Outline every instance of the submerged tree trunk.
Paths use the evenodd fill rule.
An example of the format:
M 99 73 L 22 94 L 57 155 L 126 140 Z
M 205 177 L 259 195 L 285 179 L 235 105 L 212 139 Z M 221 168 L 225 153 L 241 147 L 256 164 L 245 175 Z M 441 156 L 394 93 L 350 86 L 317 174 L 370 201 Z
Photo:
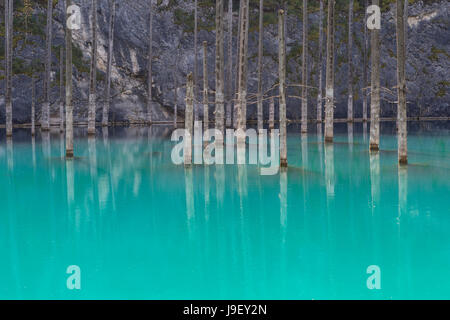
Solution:
M 320 0 L 319 19 L 319 29 L 318 60 L 319 77 L 318 82 L 319 82 L 318 86 L 317 109 L 317 122 L 322 122 L 322 108 L 323 104 L 322 100 L 323 94 L 323 8 L 324 10 L 323 0 Z
M 240 33 L 239 40 L 240 38 L 239 51 L 239 65 L 238 98 L 238 119 L 237 128 L 244 130 L 246 129 L 246 118 L 247 96 L 247 63 L 248 41 L 249 15 L 249 0 L 242 0 L 242 9 L 240 27 Z
M 233 59 L 232 57 L 233 53 L 232 43 L 233 27 L 233 0 L 228 0 L 228 54 L 227 77 L 227 81 L 228 85 L 227 96 L 226 120 L 226 126 L 231 128 L 232 123 L 233 89 L 233 77 L 232 73 Z
M 45 67 L 44 90 L 44 99 L 42 111 L 41 130 L 45 131 L 49 130 L 50 124 L 50 83 L 51 61 L 52 37 L 52 23 L 53 19 L 52 17 L 53 1 L 49 0 L 47 2 L 47 13 L 46 36 L 46 48 Z
M 287 132 L 286 117 L 286 95 L 285 91 L 286 63 L 286 57 L 285 34 L 285 19 L 284 10 L 279 10 L 278 15 L 278 29 L 279 51 L 279 93 L 280 97 L 279 99 L 280 139 L 280 167 L 287 167 L 287 138 L 286 136 Z
M 208 101 L 209 95 L 208 84 L 208 80 L 207 59 L 207 43 L 205 40 L 203 43 L 203 105 L 204 113 L 203 117 L 204 123 L 204 128 L 206 131 L 209 127 L 209 106 Z
M 371 83 L 371 113 L 370 136 L 370 150 L 376 151 L 379 150 L 379 136 L 380 132 L 379 128 L 380 106 L 380 47 L 379 30 L 374 28 L 371 32 L 371 58 L 372 62 Z M 379 5 L 380 0 L 373 0 L 373 5 Z
M 62 46 L 61 45 L 59 58 L 60 66 L 60 80 L 59 78 L 60 84 L 59 82 L 60 90 L 59 108 L 60 124 L 60 132 L 64 131 L 64 80 L 64 60 L 63 56 L 64 54 L 64 50 Z
M 31 113 L 31 134 L 34 138 L 35 134 L 35 110 L 36 92 L 35 77 L 33 72 L 32 77 L 32 94 Z
M 109 21 L 108 44 L 108 52 L 107 63 L 106 78 L 105 101 L 103 106 L 102 125 L 104 127 L 108 126 L 109 120 L 109 113 L 111 101 L 111 73 L 113 56 L 114 34 L 115 19 L 116 5 L 115 0 L 110 0 L 110 14 Z
M 368 99 L 367 95 L 368 81 L 368 45 L 369 47 L 368 39 L 367 24 L 366 26 L 368 14 L 367 16 L 367 14 L 368 0 L 365 0 L 365 4 L 364 11 L 365 11 L 363 27 L 364 28 L 363 39 L 363 75 L 363 88 L 362 92 L 363 108 L 363 113 L 362 118 L 363 116 L 363 121 L 366 122 L 367 120 L 367 103 Z
M 153 41 L 153 0 L 150 0 L 149 24 L 149 36 L 148 51 L 147 74 L 147 120 L 150 125 L 153 121 L 153 117 L 152 94 L 152 71 L 153 49 L 152 45 Z
M 223 0 L 216 0 L 216 47 L 215 70 L 216 75 L 215 82 L 216 86 L 215 99 L 215 127 L 224 134 L 224 52 L 223 21 L 223 15 L 224 11 L 223 4 Z
M 195 0 L 194 3 L 194 95 L 195 99 L 194 104 L 195 105 L 194 116 L 195 121 L 199 120 L 198 99 L 198 49 L 197 45 L 198 39 L 198 0 Z
M 66 99 L 66 158 L 73 158 L 74 153 L 73 140 L 73 116 L 72 93 L 72 31 L 67 25 L 65 29 L 66 31 L 65 39 L 66 49 L 66 69 L 65 67 L 66 74 L 65 89 Z M 71 0 L 66 0 L 66 13 L 71 4 Z
M 398 125 L 398 158 L 400 164 L 407 164 L 407 119 L 406 96 L 406 76 L 405 65 L 406 61 L 405 20 L 405 7 L 408 5 L 404 3 L 404 0 L 397 0 L 396 19 L 397 49 L 397 73 L 398 107 L 398 119 L 397 117 Z
M 353 45 L 353 0 L 349 0 L 349 7 L 348 30 L 348 101 L 347 120 L 352 123 L 353 120 L 353 61 L 352 57 Z
M 5 71 L 6 81 L 5 94 L 6 116 L 6 136 L 11 138 L 12 134 L 12 61 L 13 45 L 12 41 L 13 29 L 13 0 L 5 0 L 5 43 L 6 41 L 5 50 Z
M 184 162 L 185 166 L 190 166 L 192 163 L 192 148 L 193 126 L 193 114 L 194 92 L 193 94 L 194 88 L 193 76 L 191 72 L 187 77 L 186 101 L 185 118 L 185 130 L 186 130 L 184 154 Z
M 263 90 L 262 79 L 263 57 L 263 19 L 264 11 L 263 13 L 264 7 L 263 0 L 260 0 L 259 7 L 259 23 L 258 56 L 258 93 L 257 110 L 258 132 L 263 129 Z
M 301 132 L 306 134 L 307 130 L 307 109 L 308 105 L 307 100 L 307 94 L 308 92 L 307 87 L 308 83 L 307 66 L 308 63 L 307 58 L 308 53 L 307 40 L 308 27 L 307 0 L 303 0 L 303 26 L 302 59 L 302 101 L 301 114 L 302 112 L 301 121 Z
M 328 10 L 327 43 L 327 50 L 326 73 L 326 91 L 325 114 L 325 142 L 333 142 L 333 138 L 334 134 L 333 130 L 334 114 L 334 28 L 334 14 L 335 0 L 329 0 L 328 5 Z
M 88 116 L 88 135 L 95 135 L 96 107 L 96 81 L 97 59 L 97 0 L 92 0 L 92 11 L 91 15 L 92 23 L 92 47 L 91 58 L 90 81 L 89 105 Z

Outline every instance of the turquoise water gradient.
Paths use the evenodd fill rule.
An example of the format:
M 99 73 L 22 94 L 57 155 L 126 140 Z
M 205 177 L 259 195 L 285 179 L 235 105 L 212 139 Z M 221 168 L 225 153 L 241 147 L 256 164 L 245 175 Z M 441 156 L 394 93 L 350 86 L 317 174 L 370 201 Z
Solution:
M 64 141 L 57 132 L 47 136 L 39 133 L 33 144 L 28 130 L 16 130 L 12 144 L 0 137 L 0 299 L 348 299 L 375 299 L 450 298 L 450 122 L 409 123 L 409 167 L 398 170 L 394 123 L 382 123 L 381 152 L 371 156 L 368 151 L 368 134 L 361 123 L 348 128 L 346 124 L 336 125 L 335 144 L 324 147 L 313 124 L 307 138 L 297 134 L 299 127 L 292 127 L 288 140 L 289 171 L 272 176 L 261 176 L 256 166 L 194 166 L 191 171 L 171 163 L 170 153 L 174 143 L 170 141 L 171 127 L 109 129 L 108 136 L 99 129 L 95 140 L 88 140 L 85 129 L 76 130 L 75 160 L 66 162 L 64 158 Z M 381 270 L 381 290 L 368 290 L 366 268 L 377 264 Z M 78 265 L 81 269 L 81 290 L 67 290 L 68 265 Z

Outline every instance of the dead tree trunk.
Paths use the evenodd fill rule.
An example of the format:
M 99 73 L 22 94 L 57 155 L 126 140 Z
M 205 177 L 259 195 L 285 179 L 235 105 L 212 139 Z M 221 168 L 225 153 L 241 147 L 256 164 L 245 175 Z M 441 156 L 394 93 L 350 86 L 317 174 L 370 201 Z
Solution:
M 62 46 L 61 45 L 59 58 L 60 66 L 60 77 L 59 81 L 60 93 L 59 106 L 60 126 L 60 132 L 64 132 L 64 98 L 65 100 L 64 93 L 64 59 L 63 54 L 64 56 L 64 50 Z
M 197 45 L 198 39 L 198 0 L 195 0 L 194 3 L 194 95 L 195 99 L 194 106 L 195 104 L 194 117 L 195 121 L 199 121 L 199 110 L 197 101 L 198 99 L 198 49 Z
M 228 55 L 227 76 L 228 80 L 227 81 L 228 85 L 227 96 L 226 121 L 226 126 L 231 128 L 232 123 L 233 89 L 232 69 L 233 63 L 233 57 L 232 59 L 233 51 L 232 45 L 233 25 L 233 0 L 228 0 Z
M 287 167 L 287 140 L 286 133 L 287 135 L 286 112 L 286 95 L 285 91 L 286 63 L 286 57 L 285 34 L 285 25 L 284 21 L 285 19 L 284 10 L 279 10 L 278 15 L 278 30 L 279 52 L 279 92 L 280 98 L 279 102 L 280 136 L 280 167 Z
M 72 31 L 67 25 L 65 29 L 66 31 L 65 39 L 66 49 L 66 69 L 65 67 L 66 74 L 65 89 L 66 99 L 66 158 L 73 158 L 74 153 L 73 140 L 73 116 L 72 93 Z M 66 13 L 71 5 L 71 0 L 66 0 Z
M 269 109 L 269 129 L 272 130 L 274 129 L 275 125 L 275 102 L 273 96 L 270 100 Z
M 352 57 L 353 45 L 353 0 L 349 0 L 349 7 L 348 30 L 348 103 L 347 118 L 348 122 L 353 122 L 353 61 Z
M 6 41 L 5 50 L 5 71 L 6 81 L 5 94 L 6 116 L 6 136 L 11 138 L 12 134 L 12 62 L 13 44 L 12 40 L 13 30 L 13 0 L 5 0 L 5 43 Z
M 203 105 L 204 113 L 203 118 L 204 124 L 204 128 L 206 131 L 209 127 L 209 109 L 208 98 L 209 94 L 208 85 L 208 80 L 207 59 L 207 43 L 205 40 L 203 43 Z
M 47 2 L 47 13 L 46 36 L 46 48 L 45 67 L 44 90 L 44 99 L 42 111 L 41 130 L 45 131 L 49 130 L 50 124 L 50 91 L 51 89 L 50 84 L 51 60 L 52 38 L 52 17 L 53 1 L 49 0 Z
M 318 61 L 319 77 L 318 82 L 319 82 L 318 86 L 317 109 L 317 122 L 322 122 L 322 108 L 323 104 L 322 100 L 323 90 L 323 8 L 324 10 L 323 0 L 320 0 L 319 19 L 319 36 Z
M 380 47 L 379 30 L 374 28 L 371 32 L 371 58 L 372 62 L 371 83 L 371 113 L 370 136 L 370 150 L 376 151 L 379 150 L 379 137 L 380 131 L 379 127 L 380 109 Z M 379 0 L 373 0 L 373 5 L 379 6 Z
M 368 78 L 368 46 L 369 48 L 368 38 L 367 25 L 366 27 L 367 19 L 368 15 L 367 14 L 368 0 L 366 0 L 364 10 L 365 10 L 365 14 L 363 26 L 364 30 L 363 43 L 364 41 L 363 48 L 363 88 L 362 92 L 363 108 L 363 121 L 366 122 L 367 120 L 367 104 L 368 96 L 367 98 Z
M 150 125 L 153 121 L 153 117 L 152 94 L 152 71 L 153 49 L 153 45 L 152 47 L 153 39 L 153 0 L 150 1 L 149 24 L 149 34 L 148 51 L 147 74 L 147 120 Z
M 307 58 L 308 52 L 307 41 L 308 25 L 307 0 L 303 0 L 303 22 L 302 57 L 302 100 L 301 105 L 302 103 L 301 112 L 302 113 L 301 120 L 301 132 L 306 134 L 307 130 L 307 112 L 308 106 L 307 95 L 308 91 L 307 88 L 308 84 L 307 65 L 308 63 Z
M 407 119 L 406 96 L 406 75 L 405 66 L 406 62 L 405 19 L 405 7 L 408 5 L 404 3 L 404 0 L 397 0 L 396 24 L 397 44 L 397 76 L 398 84 L 397 82 L 398 98 L 398 115 L 397 119 L 398 123 L 398 158 L 400 164 L 407 164 Z
M 247 62 L 248 40 L 249 16 L 249 0 L 242 0 L 242 9 L 240 27 L 240 32 L 239 58 L 239 62 L 238 103 L 238 121 L 237 128 L 244 130 L 246 129 L 246 116 L 247 94 Z
M 31 134 L 34 138 L 35 134 L 35 110 L 36 92 L 35 77 L 33 73 L 32 75 L 32 94 L 31 113 Z
M 238 109 L 239 103 L 239 81 L 240 59 L 240 44 L 241 26 L 242 16 L 243 6 L 244 0 L 240 0 L 239 9 L 238 28 L 237 39 L 237 43 L 236 66 L 236 71 L 235 76 L 236 74 L 235 83 L 235 89 L 233 94 L 235 101 L 234 100 L 233 120 L 233 124 L 235 129 L 237 129 L 239 113 L 239 107 Z
M 176 72 L 177 72 L 177 68 L 176 66 L 175 71 L 173 74 L 174 80 L 174 102 L 175 100 L 174 107 L 174 116 L 173 121 L 174 127 L 177 127 L 178 117 L 177 118 L 178 108 L 178 82 Z
M 217 0 L 216 3 L 216 53 L 215 70 L 216 76 L 215 83 L 216 81 L 215 106 L 215 127 L 224 134 L 224 55 L 223 18 L 224 9 L 223 8 L 223 0 Z
M 184 158 L 184 162 L 185 166 L 190 166 L 192 163 L 192 148 L 193 126 L 193 117 L 194 89 L 193 76 L 191 72 L 187 77 L 186 101 L 185 118 L 185 126 L 186 134 L 185 139 Z
M 103 106 L 102 125 L 104 127 L 108 126 L 109 120 L 109 113 L 111 101 L 111 73 L 113 56 L 114 34 L 115 19 L 116 5 L 115 0 L 111 0 L 110 3 L 109 31 L 108 34 L 108 56 L 107 60 L 106 81 L 105 98 L 105 102 Z
M 334 28 L 334 14 L 335 0 L 329 0 L 328 5 L 327 48 L 326 75 L 326 91 L 325 114 L 325 142 L 333 142 L 333 138 L 334 134 L 333 130 L 334 114 Z
M 97 59 L 97 0 L 92 0 L 92 11 L 91 15 L 92 25 L 92 44 L 90 78 L 89 108 L 88 113 L 88 135 L 95 135 L 96 107 L 96 81 Z
M 263 129 L 263 90 L 262 79 L 263 57 L 263 25 L 264 7 L 263 0 L 260 0 L 259 7 L 259 36 L 258 43 L 259 41 L 258 50 L 258 93 L 257 110 L 258 132 Z

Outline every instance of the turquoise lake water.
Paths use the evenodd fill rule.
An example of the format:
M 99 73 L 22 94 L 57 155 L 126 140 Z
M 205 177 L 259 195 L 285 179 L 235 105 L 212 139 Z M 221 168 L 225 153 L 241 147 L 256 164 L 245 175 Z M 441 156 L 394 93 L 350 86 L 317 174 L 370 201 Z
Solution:
M 288 139 L 288 170 L 273 176 L 261 176 L 256 165 L 195 166 L 190 170 L 172 164 L 170 154 L 175 143 L 169 140 L 173 127 L 135 128 L 111 128 L 106 132 L 99 129 L 95 140 L 88 140 L 85 129 L 76 129 L 75 160 L 66 162 L 64 158 L 64 141 L 58 133 L 38 134 L 33 144 L 29 130 L 16 130 L 12 144 L 0 136 L 0 299 L 360 299 L 450 299 L 450 122 L 409 123 L 409 165 L 400 171 L 397 165 L 397 146 L 394 123 L 382 123 L 381 152 L 370 155 L 368 151 L 369 136 L 362 124 L 336 124 L 334 144 L 325 147 L 313 124 L 307 137 L 296 134 L 300 127 L 292 127 Z M 367 268 L 373 264 L 380 267 L 381 290 L 369 290 L 366 283 L 368 277 Z M 81 268 L 81 290 L 69 290 L 66 285 L 70 264 Z

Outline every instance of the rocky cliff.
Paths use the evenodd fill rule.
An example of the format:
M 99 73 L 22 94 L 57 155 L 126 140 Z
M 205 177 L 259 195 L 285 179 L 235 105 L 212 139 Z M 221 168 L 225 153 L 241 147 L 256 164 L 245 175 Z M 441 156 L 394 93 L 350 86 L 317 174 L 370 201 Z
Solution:
M 408 29 L 407 78 L 408 82 L 408 115 L 413 116 L 450 116 L 449 72 L 450 68 L 450 35 L 449 31 L 450 5 L 449 1 L 415 1 L 409 8 Z M 153 48 L 155 57 L 153 70 L 154 82 L 153 87 L 154 113 L 157 120 L 172 120 L 173 114 L 175 85 L 179 87 L 178 102 L 181 118 L 184 110 L 184 83 L 187 74 L 193 70 L 194 58 L 192 23 L 193 1 L 167 1 L 158 1 L 154 22 Z M 120 0 L 117 5 L 113 68 L 113 102 L 110 119 L 117 121 L 139 122 L 145 119 L 146 95 L 145 87 L 149 0 Z M 39 117 L 42 98 L 42 64 L 44 53 L 45 7 L 38 0 L 27 28 L 30 34 L 25 44 L 23 18 L 19 10 L 15 12 L 15 35 L 13 93 L 13 117 L 15 123 L 30 122 L 31 90 L 31 69 L 37 70 L 37 112 Z M 88 88 L 90 49 L 90 31 L 89 14 L 91 1 L 74 0 L 82 9 L 82 28 L 74 33 L 74 79 L 75 121 L 85 121 L 87 117 Z M 336 117 L 345 117 L 347 100 L 347 40 L 346 11 L 341 9 L 338 13 L 336 36 Z M 382 15 L 382 85 L 395 93 L 396 75 L 395 7 L 390 6 Z M 298 14 L 290 13 L 288 19 L 288 83 L 301 83 L 301 34 L 302 24 Z M 98 55 L 98 88 L 99 96 L 97 118 L 100 122 L 105 79 L 109 8 L 109 0 L 99 0 L 98 17 L 99 38 Z M 277 80 L 277 27 L 272 18 L 275 12 L 266 12 L 267 16 L 264 35 L 264 89 L 269 89 Z M 201 23 L 198 40 L 199 48 L 199 77 L 202 73 L 202 62 L 201 42 L 208 41 L 208 59 L 209 87 L 214 90 L 214 56 L 215 50 L 214 7 L 201 7 L 199 11 Z M 362 111 L 361 90 L 363 86 L 362 77 L 363 14 L 362 9 L 355 13 L 354 57 L 355 77 L 354 85 L 355 99 L 355 117 L 361 117 Z M 62 1 L 55 2 L 54 18 L 52 108 L 55 116 L 59 97 L 58 84 L 59 47 L 64 44 L 63 23 L 64 19 Z M 317 34 L 318 13 L 312 10 L 309 16 L 310 25 L 309 54 L 309 82 L 311 86 L 318 87 Z M 256 93 L 257 29 L 252 27 L 249 38 L 249 93 Z M 0 123 L 4 123 L 4 51 L 2 38 L 1 48 L 0 93 Z M 383 98 L 382 116 L 392 116 L 396 114 L 395 95 L 386 92 Z M 295 119 L 300 118 L 300 101 L 292 98 L 288 102 L 288 118 Z M 311 89 L 309 93 L 309 117 L 314 119 L 317 89 Z M 250 120 L 256 118 L 256 105 L 249 105 L 248 110 Z M 257 20 L 258 11 L 254 6 L 251 20 Z M 290 95 L 299 95 L 295 88 L 290 88 Z M 234 23 L 236 26 L 238 14 L 237 9 L 234 13 Z M 265 117 L 269 113 L 265 105 Z

